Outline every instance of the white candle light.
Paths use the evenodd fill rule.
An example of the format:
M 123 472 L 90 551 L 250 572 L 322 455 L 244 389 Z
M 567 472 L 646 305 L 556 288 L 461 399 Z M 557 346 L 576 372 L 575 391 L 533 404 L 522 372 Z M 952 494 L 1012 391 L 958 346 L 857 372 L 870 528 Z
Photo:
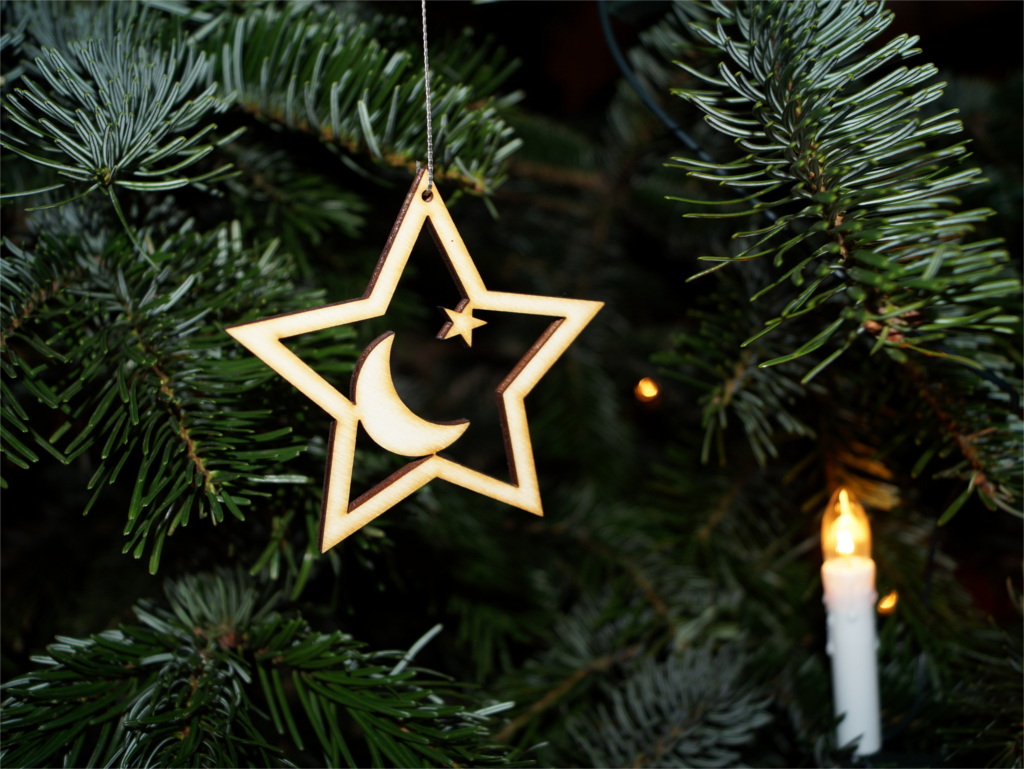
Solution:
M 864 508 L 845 489 L 840 488 L 832 496 L 822 521 L 822 546 L 824 561 L 821 572 L 827 616 L 827 650 L 831 658 L 835 713 L 842 718 L 837 729 L 837 741 L 841 747 L 857 740 L 855 755 L 876 753 L 881 747 L 880 711 L 876 654 L 877 641 L 874 606 L 877 599 L 875 588 L 875 564 L 871 557 L 871 534 Z

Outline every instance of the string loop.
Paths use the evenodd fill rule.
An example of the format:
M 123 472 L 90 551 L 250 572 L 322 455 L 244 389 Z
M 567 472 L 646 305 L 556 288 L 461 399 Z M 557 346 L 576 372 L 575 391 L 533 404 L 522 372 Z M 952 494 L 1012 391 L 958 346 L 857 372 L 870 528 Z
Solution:
M 432 111 L 430 85 L 430 77 L 428 53 L 427 23 L 426 16 L 426 0 L 421 0 L 423 43 L 426 125 L 427 151 L 427 170 L 428 174 L 427 187 L 423 198 L 428 200 L 432 195 L 434 165 L 433 158 L 432 127 Z

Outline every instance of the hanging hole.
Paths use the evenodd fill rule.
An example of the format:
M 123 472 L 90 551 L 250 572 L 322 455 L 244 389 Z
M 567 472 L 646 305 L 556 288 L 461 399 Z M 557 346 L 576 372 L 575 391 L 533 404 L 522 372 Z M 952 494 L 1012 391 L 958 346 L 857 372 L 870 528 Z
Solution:
M 424 201 L 428 202 L 432 200 L 433 194 L 432 190 L 428 189 L 423 191 L 422 196 L 421 196 Z

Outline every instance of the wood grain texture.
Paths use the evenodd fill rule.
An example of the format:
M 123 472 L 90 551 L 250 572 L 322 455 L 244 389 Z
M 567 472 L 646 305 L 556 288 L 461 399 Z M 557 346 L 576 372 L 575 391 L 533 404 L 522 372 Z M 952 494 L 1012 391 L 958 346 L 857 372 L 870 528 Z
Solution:
M 334 418 L 330 443 L 321 521 L 320 550 L 326 551 L 437 477 L 537 515 L 543 514 L 524 399 L 601 308 L 602 302 L 492 291 L 487 289 L 435 185 L 428 194 L 426 175 L 422 170 L 414 181 L 364 294 L 356 299 L 231 327 L 226 331 Z M 354 376 L 351 398 L 345 397 L 282 343 L 282 339 L 385 315 L 423 225 L 427 225 L 463 298 L 454 311 L 446 310 L 449 320 L 439 335 L 442 339 L 459 336 L 470 345 L 472 330 L 484 324 L 471 314 L 476 310 L 544 316 L 555 318 L 495 390 L 510 470 L 509 483 L 473 470 L 436 453 L 456 441 L 469 423 L 432 423 L 417 416 L 403 404 L 391 384 L 389 355 L 392 331 L 373 341 L 363 353 Z M 358 424 L 383 448 L 405 456 L 419 456 L 356 499 L 351 499 L 351 480 Z

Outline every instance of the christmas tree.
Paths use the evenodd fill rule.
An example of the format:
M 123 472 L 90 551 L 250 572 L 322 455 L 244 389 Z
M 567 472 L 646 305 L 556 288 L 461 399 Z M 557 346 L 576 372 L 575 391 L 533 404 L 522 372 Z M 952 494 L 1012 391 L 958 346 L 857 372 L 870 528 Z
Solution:
M 9 766 L 734 766 L 738 765 L 1021 766 L 1021 484 L 1020 73 L 997 55 L 1022 6 L 843 2 L 429 4 L 430 150 L 420 4 L 188 0 L 76 3 L 10 0 L 2 5 L 2 293 L 0 303 L 3 488 L 3 762 Z M 604 302 L 604 307 L 525 399 L 544 517 L 435 479 L 323 554 L 318 542 L 332 418 L 226 332 L 231 326 L 362 297 L 414 174 L 428 160 L 462 238 L 491 290 Z M 287 347 L 344 394 L 366 345 L 395 329 L 393 372 L 400 397 L 423 419 L 469 419 L 472 427 L 449 451 L 456 463 L 507 480 L 502 417 L 492 395 L 550 321 L 482 311 L 469 348 L 434 336 L 460 295 L 435 245 L 422 233 L 385 316 L 287 339 Z M 820 570 L 822 514 L 834 490 L 845 488 L 868 509 L 875 562 L 882 748 L 867 755 L 837 738 Z M 990 72 L 939 74 L 915 32 L 955 8 L 959 45 L 978 23 Z M 405 462 L 360 436 L 355 448 L 352 488 L 367 490 Z

